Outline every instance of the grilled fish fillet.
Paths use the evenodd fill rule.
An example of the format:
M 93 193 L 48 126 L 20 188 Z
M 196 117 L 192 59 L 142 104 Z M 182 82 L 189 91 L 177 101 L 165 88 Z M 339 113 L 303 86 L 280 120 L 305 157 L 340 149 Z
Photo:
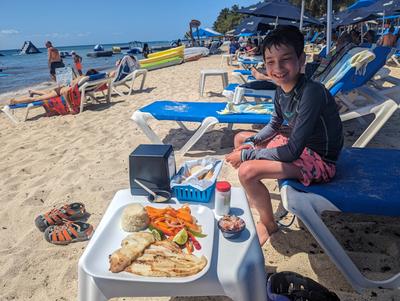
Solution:
M 153 234 L 144 232 L 136 232 L 127 236 L 121 243 L 121 248 L 117 250 L 111 255 L 109 259 L 110 265 L 110 272 L 116 273 L 122 271 L 127 267 L 137 258 L 142 255 L 144 250 L 151 244 L 155 241 Z
M 143 255 L 139 256 L 136 260 L 125 269 L 125 271 L 144 276 L 161 277 L 182 277 L 194 275 L 201 271 L 207 265 L 207 260 L 204 256 L 198 257 L 183 253 L 179 247 L 174 243 L 165 239 L 164 241 L 157 241 L 144 251 Z

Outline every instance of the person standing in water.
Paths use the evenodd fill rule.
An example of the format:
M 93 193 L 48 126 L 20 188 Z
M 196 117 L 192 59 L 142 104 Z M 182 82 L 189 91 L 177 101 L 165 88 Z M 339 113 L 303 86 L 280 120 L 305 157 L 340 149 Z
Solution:
M 80 77 L 83 73 L 82 72 L 82 57 L 75 53 L 77 52 L 73 51 L 71 52 L 73 61 L 76 69 Z
M 55 69 L 65 67 L 65 66 L 62 60 L 59 52 L 57 48 L 53 47 L 52 43 L 48 40 L 45 44 L 45 45 L 48 50 L 48 67 L 49 65 L 51 80 L 56 81 L 55 73 Z

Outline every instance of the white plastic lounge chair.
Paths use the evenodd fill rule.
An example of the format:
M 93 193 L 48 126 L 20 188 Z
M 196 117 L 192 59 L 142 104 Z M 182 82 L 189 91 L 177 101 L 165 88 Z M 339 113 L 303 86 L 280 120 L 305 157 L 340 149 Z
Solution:
M 134 83 L 137 77 L 143 76 L 142 77 L 139 91 L 142 91 L 143 89 L 147 74 L 148 71 L 145 69 L 136 69 L 128 75 L 121 80 L 119 81 L 115 81 L 111 82 L 111 85 L 112 91 L 116 92 L 118 95 L 123 96 L 128 96 L 132 94 Z M 123 86 L 129 89 L 128 94 L 126 95 L 121 91 L 117 88 L 121 86 Z
M 96 92 L 101 92 L 105 98 L 105 100 L 108 104 L 110 102 L 111 92 L 111 82 L 112 78 L 107 76 L 105 73 L 100 73 L 92 75 L 83 77 L 78 83 L 81 94 L 81 98 L 80 113 L 82 112 L 88 98 L 93 101 L 98 102 L 98 98 L 96 96 Z M 107 85 L 107 95 L 104 94 L 104 90 L 100 89 L 105 85 Z
M 299 218 L 305 225 L 326 253 L 355 289 L 360 292 L 365 288 L 383 288 L 400 289 L 400 273 L 386 280 L 370 280 L 363 275 L 336 239 L 323 222 L 320 216 L 325 211 L 338 211 L 352 213 L 393 216 L 400 216 L 400 191 L 398 187 L 398 180 L 400 176 L 400 170 L 397 162 L 400 162 L 400 150 L 395 150 L 360 148 L 344 149 L 337 163 L 337 172 L 335 177 L 331 182 L 323 184 L 315 184 L 305 187 L 297 181 L 291 180 L 280 181 L 281 194 L 284 207 Z M 388 165 L 387 162 L 394 162 Z M 358 233 L 354 233 L 355 238 Z

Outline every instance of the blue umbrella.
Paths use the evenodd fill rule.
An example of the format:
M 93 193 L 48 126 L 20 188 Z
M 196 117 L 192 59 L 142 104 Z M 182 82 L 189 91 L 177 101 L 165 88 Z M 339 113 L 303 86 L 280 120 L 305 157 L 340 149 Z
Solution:
M 364 7 L 367 7 L 375 3 L 378 0 L 359 0 L 355 2 L 352 5 L 347 8 L 348 10 L 352 10 Z
M 196 37 L 204 38 L 215 37 L 222 36 L 224 35 L 220 33 L 208 28 L 202 29 L 204 28 L 197 28 L 197 30 L 193 31 L 193 36 Z
M 244 8 L 238 10 L 239 13 L 247 14 L 262 17 L 268 17 L 277 18 L 285 20 L 300 20 L 301 12 L 300 8 L 291 4 L 286 0 L 268 0 L 270 1 L 260 3 Z M 315 24 L 320 24 L 320 22 L 309 15 L 305 14 L 304 17 L 304 21 Z
M 251 33 L 264 32 L 272 28 L 269 24 L 272 19 L 270 18 L 265 18 L 261 17 L 251 16 L 241 21 L 241 23 L 235 28 L 234 35 L 237 35 L 247 33 Z

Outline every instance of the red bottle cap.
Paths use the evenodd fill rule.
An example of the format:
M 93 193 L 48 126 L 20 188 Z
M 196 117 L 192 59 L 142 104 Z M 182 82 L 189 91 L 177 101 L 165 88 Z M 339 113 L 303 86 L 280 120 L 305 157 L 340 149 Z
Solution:
M 231 186 L 229 182 L 225 181 L 220 181 L 216 183 L 216 189 L 221 192 L 226 192 L 231 190 Z

